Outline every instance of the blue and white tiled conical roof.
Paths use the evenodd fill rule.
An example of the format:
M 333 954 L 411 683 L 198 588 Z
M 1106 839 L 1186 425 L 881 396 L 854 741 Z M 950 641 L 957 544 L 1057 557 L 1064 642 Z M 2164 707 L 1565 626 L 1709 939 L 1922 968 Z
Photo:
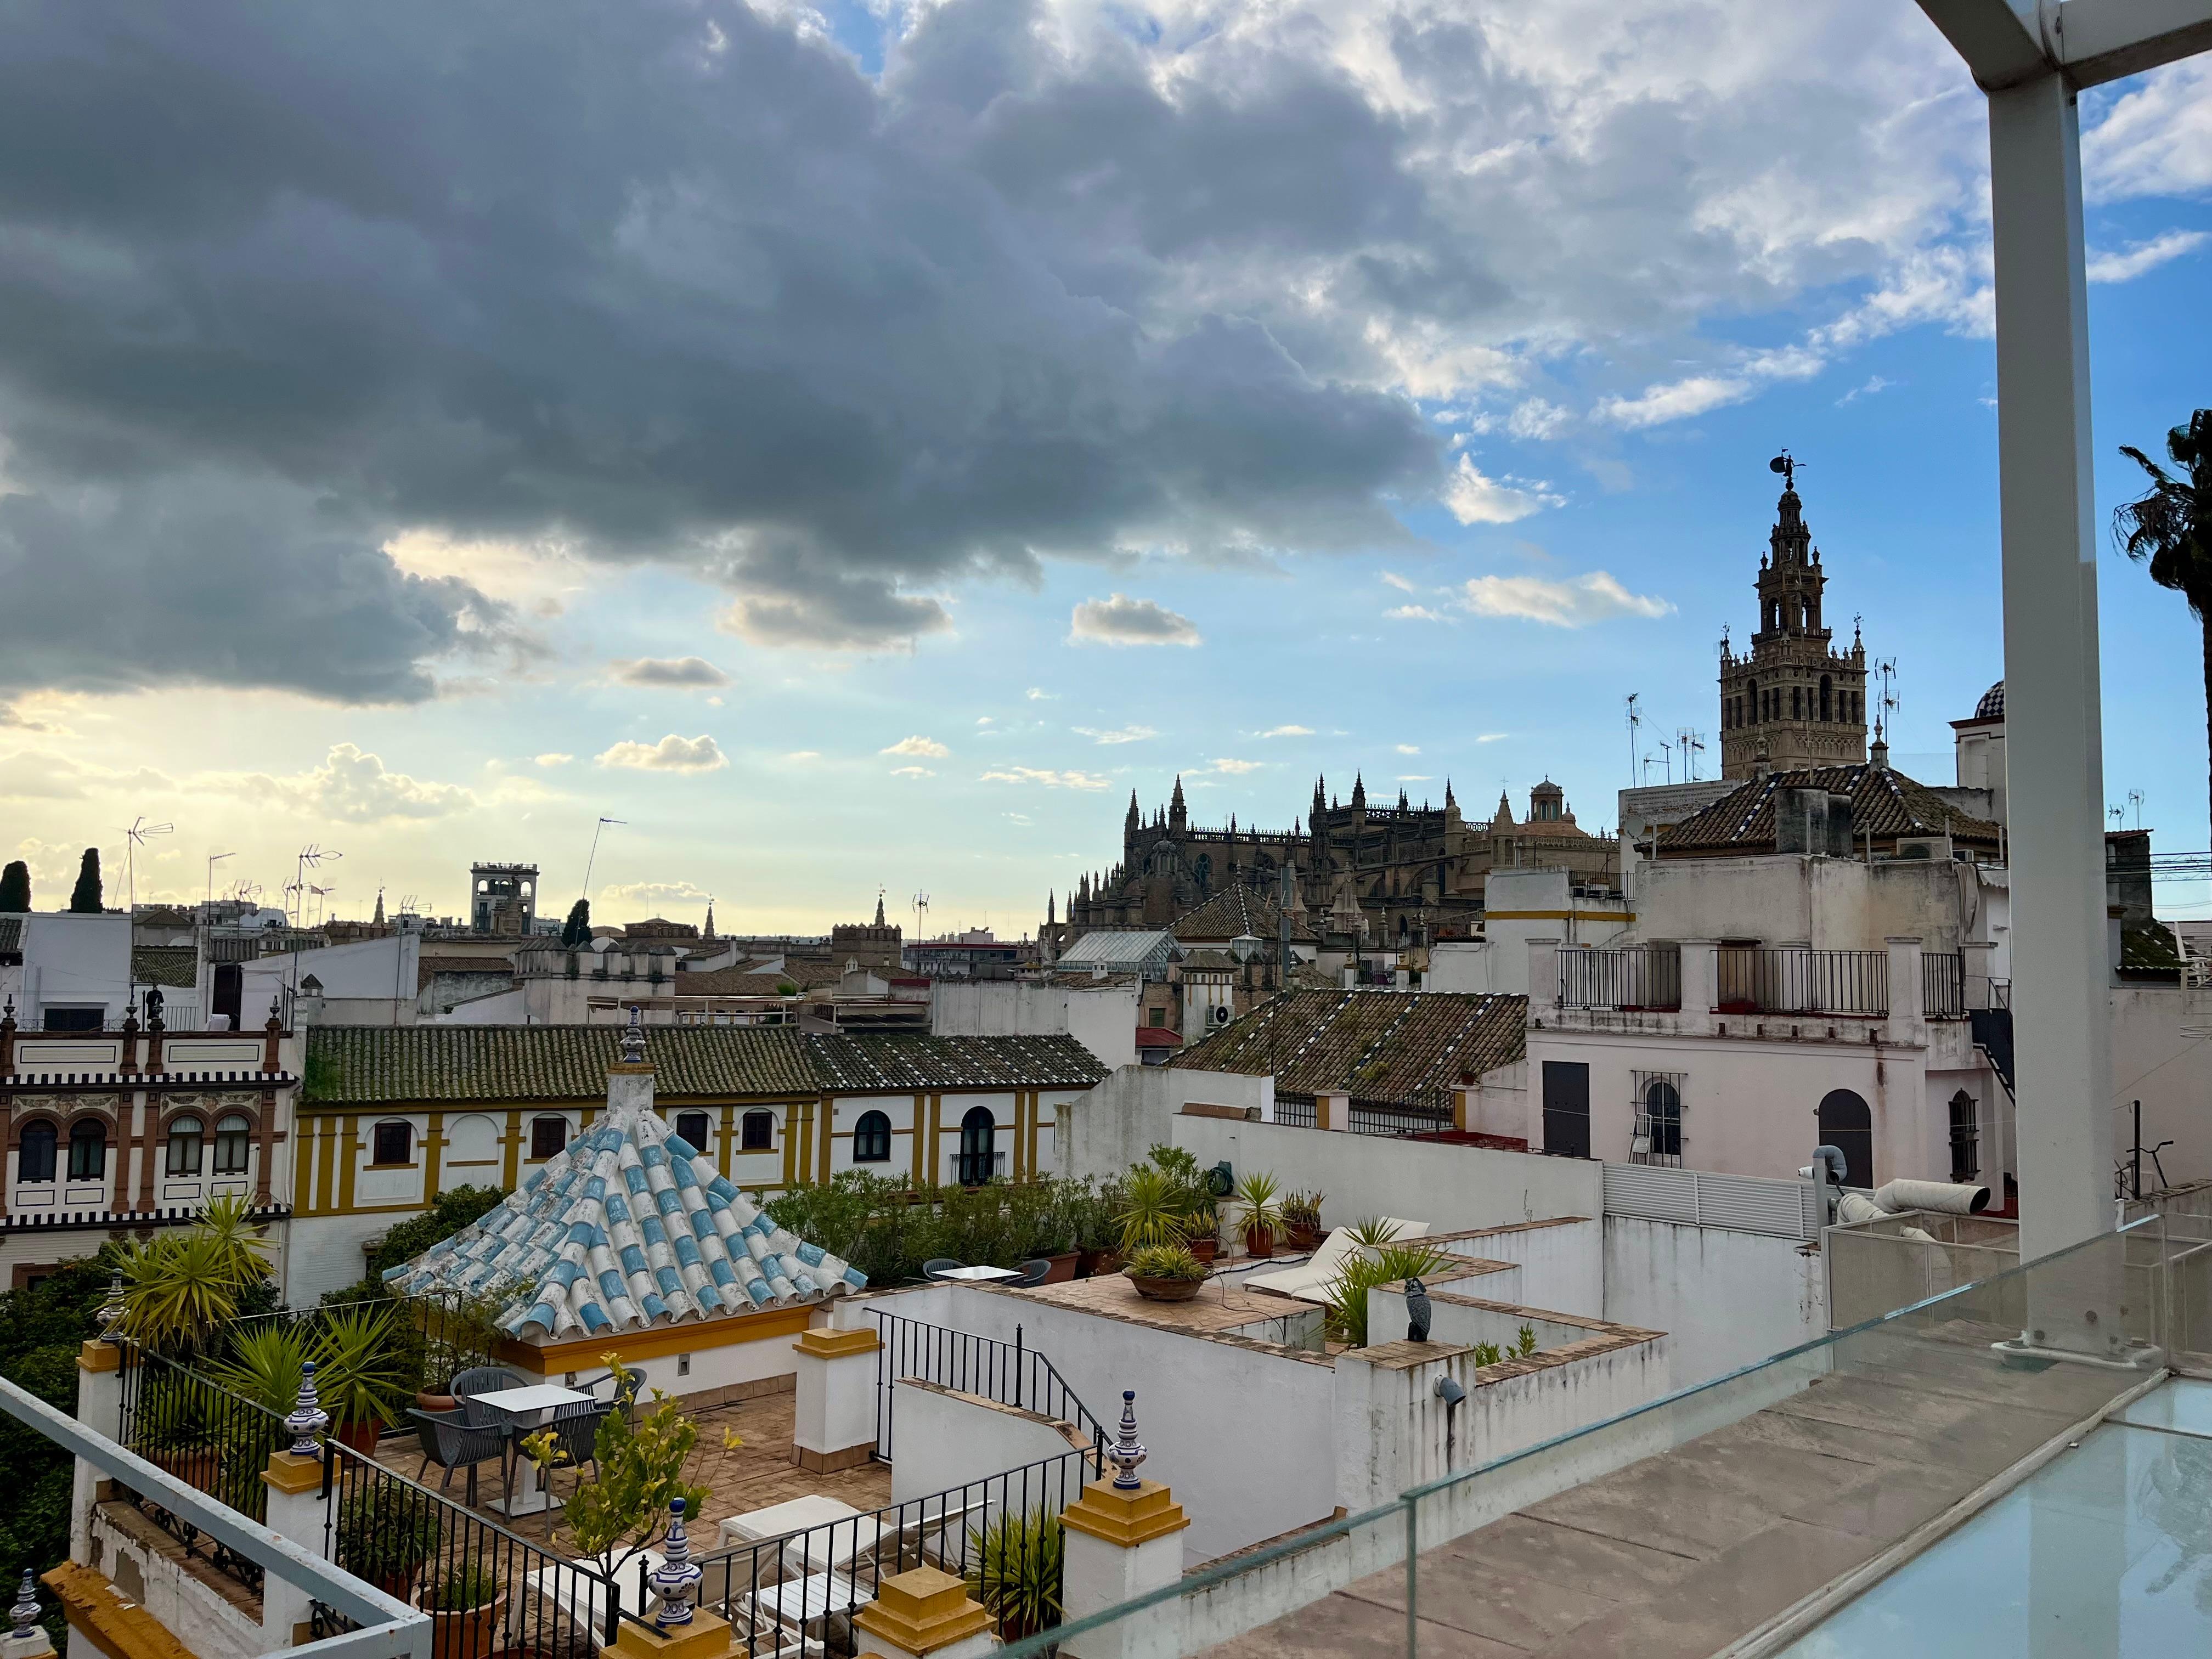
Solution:
M 616 1105 L 496 1208 L 385 1277 L 396 1291 L 485 1293 L 506 1298 L 498 1322 L 511 1336 L 592 1334 L 736 1316 L 824 1300 L 866 1286 L 865 1274 L 774 1223 L 653 1111 L 626 1103 Z

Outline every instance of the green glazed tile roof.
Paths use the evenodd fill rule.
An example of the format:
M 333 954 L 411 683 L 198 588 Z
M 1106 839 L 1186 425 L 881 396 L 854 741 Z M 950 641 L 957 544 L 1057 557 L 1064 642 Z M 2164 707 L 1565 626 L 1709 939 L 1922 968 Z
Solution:
M 653 1026 L 648 1037 L 659 1098 L 809 1096 L 825 1092 L 902 1091 L 962 1088 L 1087 1086 L 1103 1079 L 1106 1069 L 1076 1040 L 1065 1036 L 939 1037 L 914 1034 L 809 1035 L 791 1027 Z M 611 1025 L 316 1027 L 307 1032 L 307 1098 L 312 1103 L 379 1105 L 410 1102 L 603 1100 L 608 1066 L 618 1060 L 623 1027 Z

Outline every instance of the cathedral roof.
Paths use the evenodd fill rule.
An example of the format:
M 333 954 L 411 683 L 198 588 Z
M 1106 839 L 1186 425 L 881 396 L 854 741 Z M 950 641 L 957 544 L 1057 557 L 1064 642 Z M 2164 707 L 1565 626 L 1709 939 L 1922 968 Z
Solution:
M 1281 910 L 1275 900 L 1263 892 L 1239 883 L 1225 889 L 1171 923 L 1170 932 L 1183 942 L 1230 940 L 1248 933 L 1272 942 L 1278 939 Z M 1312 942 L 1316 937 L 1311 927 L 1293 915 L 1290 936 L 1296 941 Z
M 1960 842 L 1995 852 L 2000 842 L 1996 824 L 1964 813 L 1930 789 L 1896 770 L 1863 763 L 1784 770 L 1747 781 L 1718 800 L 1660 833 L 1657 844 L 1661 857 L 1672 854 L 1738 854 L 1772 850 L 1776 843 L 1776 798 L 1785 788 L 1816 788 L 1851 797 L 1853 835 L 1892 842 L 1900 836 L 1949 835 Z
M 1279 1094 L 1348 1093 L 1357 1103 L 1414 1107 L 1448 1114 L 1451 1089 L 1525 1057 L 1525 995 L 1413 993 L 1374 989 L 1311 989 L 1279 995 L 1181 1052 L 1169 1065 L 1195 1069 L 1274 1076 Z

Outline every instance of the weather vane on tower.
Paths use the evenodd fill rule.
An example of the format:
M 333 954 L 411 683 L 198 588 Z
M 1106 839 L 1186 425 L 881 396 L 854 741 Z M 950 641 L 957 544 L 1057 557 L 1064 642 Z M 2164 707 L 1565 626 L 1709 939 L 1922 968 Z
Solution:
M 1785 447 L 1783 451 L 1770 461 L 1770 471 L 1783 475 L 1785 481 L 1785 490 L 1794 490 L 1794 471 L 1798 464 Z

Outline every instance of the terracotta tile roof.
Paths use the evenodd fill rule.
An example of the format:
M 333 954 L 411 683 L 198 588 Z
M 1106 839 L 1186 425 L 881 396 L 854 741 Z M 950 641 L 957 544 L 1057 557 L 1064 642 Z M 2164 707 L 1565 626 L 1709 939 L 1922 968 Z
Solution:
M 781 973 L 750 972 L 739 966 L 709 970 L 679 973 L 672 983 L 672 994 L 680 996 L 776 996 L 787 994 L 782 987 L 803 987 L 795 975 Z
M 648 1027 L 648 1052 L 656 1069 L 656 1093 L 665 1099 L 811 1096 L 828 1091 L 907 1091 L 960 1088 L 1088 1086 L 1103 1079 L 1106 1070 L 1079 1042 L 1066 1036 L 950 1037 L 902 1033 L 817 1036 L 787 1027 L 656 1026 Z M 622 1027 L 610 1025 L 313 1027 L 307 1032 L 307 1099 L 313 1103 L 376 1103 L 443 1101 L 599 1101 L 605 1097 L 607 1066 L 618 1058 Z
M 501 1310 L 500 1323 L 510 1335 L 523 1336 L 533 1327 L 553 1337 L 720 1318 L 817 1302 L 865 1287 L 866 1275 L 768 1219 L 699 1152 L 652 1112 L 623 1104 L 595 1123 L 494 1210 L 386 1276 L 405 1289 L 491 1291 L 521 1286 Z
M 1034 981 L 1061 988 L 1079 990 L 1126 988 L 1140 983 L 1139 976 L 1133 974 L 1109 972 L 1097 975 L 1086 969 L 1077 969 L 1048 972 Z
M 1141 1026 L 1135 1030 L 1135 1045 L 1138 1048 L 1176 1048 L 1181 1046 L 1182 1039 L 1180 1034 L 1168 1029 Z
M 22 948 L 22 917 L 19 915 L 0 916 L 0 953 L 20 953 Z
M 1994 852 L 2000 842 L 1996 824 L 1967 815 L 1923 785 L 1897 771 L 1862 763 L 1847 766 L 1800 769 L 1748 780 L 1727 795 L 1659 834 L 1660 853 L 1747 853 L 1774 848 L 1776 793 L 1784 788 L 1812 787 L 1852 797 L 1852 833 L 1861 840 L 1871 834 L 1877 844 L 1894 842 L 1899 836 L 1951 835 L 1959 843 Z
M 197 984 L 198 952 L 193 945 L 169 946 L 133 946 L 131 954 L 131 972 L 134 983 L 191 989 Z M 0 951 L 8 948 L 3 941 L 0 941 Z
M 1176 1067 L 1274 1076 L 1278 1092 L 1290 1096 L 1346 1091 L 1358 1103 L 1449 1110 L 1451 1088 L 1524 1058 L 1527 998 L 1522 995 L 1407 993 L 1385 990 L 1307 990 L 1282 994 L 1183 1050 L 1167 1063 Z
M 1271 942 L 1277 939 L 1281 908 L 1275 899 L 1260 890 L 1240 884 L 1229 887 L 1175 921 L 1170 929 L 1180 941 L 1224 941 L 1249 933 Z M 1293 919 L 1290 935 L 1294 941 L 1314 943 L 1317 935 L 1304 922 Z

